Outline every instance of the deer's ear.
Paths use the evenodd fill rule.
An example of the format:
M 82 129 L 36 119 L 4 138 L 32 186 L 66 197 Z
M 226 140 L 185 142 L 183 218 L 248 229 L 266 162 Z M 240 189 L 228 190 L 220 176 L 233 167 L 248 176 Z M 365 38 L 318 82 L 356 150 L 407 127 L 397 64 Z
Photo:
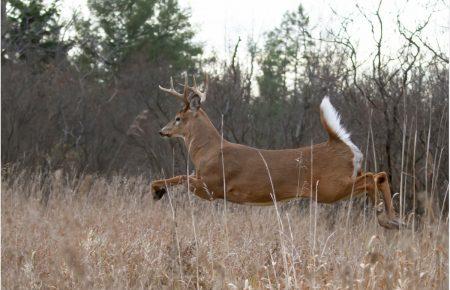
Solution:
M 198 95 L 194 95 L 190 100 L 189 105 L 190 110 L 194 111 L 195 113 L 201 106 L 201 100 L 199 96 Z

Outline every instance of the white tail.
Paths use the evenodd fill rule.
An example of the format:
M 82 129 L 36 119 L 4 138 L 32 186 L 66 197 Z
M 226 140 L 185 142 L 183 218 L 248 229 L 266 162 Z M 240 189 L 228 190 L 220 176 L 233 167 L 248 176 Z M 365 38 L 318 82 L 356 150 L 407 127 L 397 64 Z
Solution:
M 342 126 L 341 122 L 341 118 L 339 114 L 330 102 L 328 96 L 322 100 L 320 107 L 322 119 L 325 128 L 329 134 L 331 138 L 337 139 L 345 143 L 352 150 L 353 154 L 353 167 L 354 165 L 353 177 L 356 177 L 358 173 L 361 169 L 362 159 L 363 161 L 363 155 L 359 148 L 351 141 L 350 137 L 350 133 Z

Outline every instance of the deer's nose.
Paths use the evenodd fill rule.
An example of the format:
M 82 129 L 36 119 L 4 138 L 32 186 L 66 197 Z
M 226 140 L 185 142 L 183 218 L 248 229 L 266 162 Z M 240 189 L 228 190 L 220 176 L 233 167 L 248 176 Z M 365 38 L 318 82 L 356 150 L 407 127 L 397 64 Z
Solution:
M 159 133 L 162 137 L 171 137 L 171 134 L 164 132 L 164 128 L 160 130 Z

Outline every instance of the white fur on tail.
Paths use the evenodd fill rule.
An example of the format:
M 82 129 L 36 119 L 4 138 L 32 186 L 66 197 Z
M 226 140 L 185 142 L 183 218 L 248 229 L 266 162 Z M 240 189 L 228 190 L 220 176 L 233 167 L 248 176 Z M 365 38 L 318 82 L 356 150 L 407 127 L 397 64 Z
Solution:
M 346 130 L 340 123 L 341 118 L 339 114 L 329 101 L 329 97 L 325 97 L 322 101 L 320 107 L 322 114 L 324 120 L 328 126 L 338 137 L 344 143 L 349 146 L 354 155 L 353 160 L 354 169 L 353 173 L 353 177 L 356 177 L 357 173 L 361 169 L 361 165 L 363 157 L 363 155 L 357 146 L 350 140 L 350 134 Z

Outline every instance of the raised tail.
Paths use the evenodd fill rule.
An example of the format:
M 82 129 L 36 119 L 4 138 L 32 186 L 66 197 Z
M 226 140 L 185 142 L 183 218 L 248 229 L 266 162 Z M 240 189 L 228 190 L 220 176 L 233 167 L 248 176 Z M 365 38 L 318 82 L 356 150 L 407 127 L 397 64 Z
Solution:
M 357 146 L 351 141 L 350 136 L 346 129 L 342 126 L 341 122 L 341 118 L 339 114 L 329 101 L 329 97 L 325 97 L 322 101 L 320 107 L 320 117 L 322 124 L 327 132 L 329 136 L 330 140 L 339 141 L 344 143 L 349 146 L 354 156 L 353 160 L 354 166 L 354 171 L 353 176 L 355 177 L 361 169 L 361 165 L 363 157 L 363 155 Z

